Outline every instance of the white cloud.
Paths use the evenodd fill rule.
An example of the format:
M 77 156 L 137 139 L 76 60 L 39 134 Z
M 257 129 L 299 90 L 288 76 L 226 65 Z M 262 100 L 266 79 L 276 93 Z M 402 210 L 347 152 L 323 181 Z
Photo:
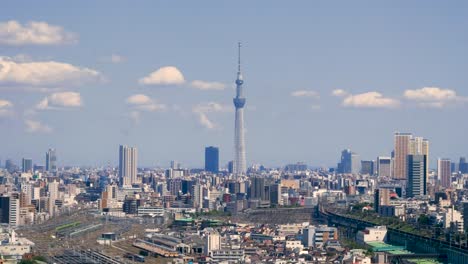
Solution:
M 164 66 L 166 67 L 162 67 L 155 71 L 151 73 L 147 76 L 139 80 L 139 83 L 145 85 L 172 85 L 183 84 L 185 81 L 183 74 L 175 67 L 171 66 Z
M 116 54 L 112 54 L 112 55 L 106 57 L 102 57 L 98 60 L 101 62 L 110 63 L 119 64 L 117 63 L 122 63 L 126 61 L 126 58 L 120 55 Z
M 14 20 L 11 20 L 6 22 L 0 23 L 0 44 L 13 45 L 55 45 L 60 44 L 73 43 L 77 41 L 77 35 L 66 31 L 61 26 L 51 25 L 45 22 L 40 22 L 32 21 L 25 24 L 24 25 Z
M 424 88 L 412 90 L 406 90 L 404 93 L 404 97 L 411 100 L 422 101 L 441 101 L 452 100 L 457 98 L 456 92 L 452 90 L 447 89 L 443 89 L 435 87 L 424 87 Z
M 317 92 L 309 90 L 298 90 L 291 93 L 291 96 L 296 97 L 308 97 L 319 98 L 319 94 Z
M 369 92 L 360 94 L 352 95 L 348 95 L 343 99 L 342 105 L 346 107 L 367 108 L 395 108 L 399 106 L 400 102 L 395 99 L 384 97 L 381 93 L 373 91 L 374 92 Z
M 202 112 L 206 113 L 217 112 L 230 112 L 232 111 L 232 107 L 215 102 L 207 102 L 209 103 L 204 103 L 196 105 L 193 109 L 194 112 Z
M 220 128 L 220 126 L 214 122 L 208 117 L 208 113 L 216 113 L 231 112 L 232 108 L 226 105 L 223 105 L 216 102 L 207 102 L 209 103 L 205 103 L 199 104 L 193 107 L 192 112 L 198 116 L 198 120 L 200 124 L 206 128 L 211 130 Z
M 224 83 L 218 82 L 213 82 L 198 80 L 193 80 L 190 85 L 195 88 L 201 90 L 221 90 L 225 89 L 226 85 Z
M 87 68 L 81 68 L 70 64 L 52 61 L 36 62 L 17 62 L 5 57 L 0 57 L 0 85 L 17 85 L 42 86 L 41 89 L 45 86 L 77 85 L 89 82 L 102 80 L 102 77 L 100 73 L 94 70 Z
M 448 89 L 443 89 L 435 87 L 424 87 L 420 89 L 406 90 L 403 95 L 407 100 L 418 102 L 418 106 L 424 107 L 437 108 L 442 108 L 448 105 L 452 105 L 460 103 L 468 102 L 468 97 L 465 97 L 457 95 L 456 91 Z
M 36 105 L 36 108 L 40 110 L 55 109 L 73 108 L 80 107 L 82 104 L 81 97 L 79 93 L 75 92 L 59 92 L 57 93 L 53 93 L 46 97 Z
M 151 111 L 149 112 L 162 111 L 167 109 L 166 105 L 157 103 L 154 100 L 147 96 L 143 94 L 136 94 L 131 96 L 126 99 L 127 104 L 128 104 L 132 105 L 135 109 L 143 111 Z
M 45 125 L 38 121 L 30 120 L 25 120 L 26 130 L 27 132 L 32 133 L 48 133 L 52 132 L 52 128 L 46 125 Z
M 332 91 L 332 95 L 335 96 L 340 97 L 347 96 L 348 94 L 347 92 L 341 89 L 336 89 Z
M 14 113 L 11 109 L 13 106 L 13 104 L 9 101 L 0 99 L 0 117 L 11 117 L 15 114 Z
M 206 128 L 211 130 L 212 129 L 218 128 L 218 125 L 211 121 L 206 114 L 202 112 L 198 112 L 199 123 Z
M 6 108 L 11 107 L 14 105 L 9 101 L 0 99 L 0 109 L 2 108 Z
M 148 104 L 152 102 L 152 99 L 149 97 L 143 94 L 136 94 L 127 98 L 126 101 L 129 104 L 135 105 Z

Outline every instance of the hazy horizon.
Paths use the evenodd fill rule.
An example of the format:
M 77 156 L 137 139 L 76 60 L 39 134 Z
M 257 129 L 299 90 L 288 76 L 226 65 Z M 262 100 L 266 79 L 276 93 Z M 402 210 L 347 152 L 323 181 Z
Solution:
M 373 1 L 333 2 L 298 1 L 293 4 L 279 1 L 239 1 L 228 3 L 213 1 L 180 4 L 171 2 L 140 2 L 130 6 L 118 1 L 72 2 L 43 1 L 39 2 L 5 1 L 0 12 L 0 134 L 3 142 L 0 154 L 2 165 L 8 157 L 18 165 L 23 157 L 32 158 L 34 163 L 43 164 L 47 148 L 56 148 L 59 165 L 95 166 L 116 165 L 118 161 L 118 146 L 122 144 L 138 147 L 138 165 L 168 167 L 171 160 L 178 160 L 186 167 L 202 168 L 205 146 L 220 147 L 220 162 L 222 166 L 234 158 L 234 84 L 237 68 L 237 42 L 242 41 L 242 64 L 246 105 L 245 112 L 247 163 L 279 166 L 300 161 L 313 166 L 335 166 L 343 149 L 349 148 L 365 160 L 391 155 L 394 131 L 407 132 L 430 140 L 430 167 L 434 168 L 437 158 L 449 158 L 458 163 L 459 156 L 468 156 L 465 140 L 467 134 L 468 82 L 465 71 L 468 67 L 467 3 L 460 1 L 450 5 L 436 1 L 397 1 L 378 3 Z

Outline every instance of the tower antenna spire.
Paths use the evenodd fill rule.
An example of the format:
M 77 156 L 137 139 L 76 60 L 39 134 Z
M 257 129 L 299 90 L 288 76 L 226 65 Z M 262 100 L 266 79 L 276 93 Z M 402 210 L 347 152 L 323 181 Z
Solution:
M 240 74 L 241 70 L 241 42 L 238 42 L 238 71 Z

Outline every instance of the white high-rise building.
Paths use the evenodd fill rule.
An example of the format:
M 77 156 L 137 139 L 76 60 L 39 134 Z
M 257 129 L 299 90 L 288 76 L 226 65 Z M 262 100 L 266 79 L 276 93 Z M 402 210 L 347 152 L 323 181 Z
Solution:
M 19 224 L 20 218 L 20 200 L 16 198 L 10 197 L 9 210 L 9 225 L 12 227 L 17 227 L 20 223 Z
M 56 211 L 56 208 L 55 203 L 58 198 L 59 200 L 59 182 L 54 181 L 48 183 L 49 201 L 49 207 L 48 205 L 49 214 L 51 215 L 55 215 Z
M 205 254 L 211 256 L 211 253 L 214 251 L 220 250 L 221 248 L 221 237 L 216 231 L 212 230 L 208 231 L 210 232 L 207 232 L 205 240 Z
M 137 182 L 137 149 L 134 147 L 129 147 L 124 145 L 120 145 L 119 152 L 119 173 L 120 185 L 123 186 L 128 187 Z
M 245 175 L 247 171 L 246 158 L 245 142 L 244 119 L 244 108 L 246 100 L 243 94 L 243 88 L 242 86 L 243 82 L 243 78 L 241 73 L 240 62 L 240 49 L 241 45 L 239 42 L 238 70 L 236 82 L 236 96 L 233 101 L 235 108 L 235 138 L 234 140 L 235 156 L 233 172 L 235 176 Z
M 463 217 L 462 213 L 454 209 L 453 205 L 452 208 L 448 208 L 446 213 L 445 211 L 443 216 L 444 226 L 446 228 L 451 228 L 451 224 L 458 232 L 463 232 L 464 228 L 463 229 L 464 225 Z
M 203 208 L 203 201 L 204 197 L 203 192 L 203 185 L 199 184 L 201 183 L 196 183 L 198 184 L 193 185 L 193 207 L 197 209 Z

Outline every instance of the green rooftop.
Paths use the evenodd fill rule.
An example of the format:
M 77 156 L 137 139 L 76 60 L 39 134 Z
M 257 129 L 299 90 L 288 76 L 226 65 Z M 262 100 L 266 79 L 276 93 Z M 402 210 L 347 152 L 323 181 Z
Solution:
M 396 246 L 384 243 L 385 242 L 376 241 L 372 241 L 374 242 L 367 242 L 368 245 L 372 247 L 375 252 L 387 252 L 395 254 L 411 254 L 411 252 L 407 251 L 406 251 L 404 246 Z

